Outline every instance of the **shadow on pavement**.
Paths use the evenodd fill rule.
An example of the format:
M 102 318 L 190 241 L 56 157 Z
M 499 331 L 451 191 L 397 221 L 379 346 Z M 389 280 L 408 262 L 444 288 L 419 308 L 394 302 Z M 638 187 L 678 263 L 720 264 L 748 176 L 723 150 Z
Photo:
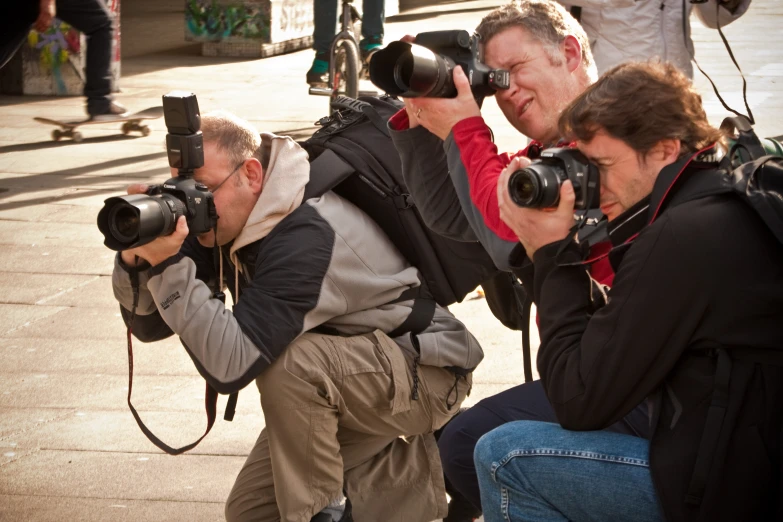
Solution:
M 0 154 L 8 152 L 20 152 L 45 149 L 80 145 L 80 143 L 76 143 L 71 140 L 67 139 L 58 142 L 50 139 L 46 141 L 9 145 L 0 147 Z M 129 141 L 144 137 L 139 135 L 119 135 L 102 136 L 98 137 L 85 138 L 81 143 L 87 144 L 92 143 L 101 143 L 117 141 Z
M 57 176 L 57 181 L 46 182 L 49 188 L 67 188 L 72 185 L 71 178 L 97 171 L 124 166 L 146 161 L 166 158 L 168 154 L 164 151 L 106 161 L 69 169 L 33 174 L 7 179 L 16 186 L 10 189 L 6 186 L 0 187 L 0 200 L 14 197 L 25 192 L 33 192 L 34 188 L 25 187 L 25 182 L 35 182 L 35 178 L 45 176 Z M 8 201 L 0 203 L 0 210 L 9 210 L 33 206 L 44 203 L 59 202 L 102 194 L 116 194 L 124 190 L 124 187 L 90 188 L 85 185 L 94 185 L 116 180 L 116 174 L 93 175 L 86 179 L 82 178 L 78 180 L 80 190 L 54 196 L 50 195 L 17 201 Z M 168 176 L 170 171 L 167 163 L 162 162 L 160 167 L 133 172 L 133 177 L 144 178 Z

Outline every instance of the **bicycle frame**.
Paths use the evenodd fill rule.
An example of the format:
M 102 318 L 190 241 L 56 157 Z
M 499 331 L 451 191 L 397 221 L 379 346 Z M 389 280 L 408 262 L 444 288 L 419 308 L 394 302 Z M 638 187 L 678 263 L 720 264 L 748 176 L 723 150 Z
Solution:
M 327 86 L 331 92 L 335 87 L 334 82 L 336 65 L 333 58 L 336 50 L 339 44 L 347 40 L 351 41 L 357 50 L 359 50 L 359 43 L 353 31 L 352 8 L 352 3 L 348 0 L 342 0 L 341 26 L 341 30 L 333 39 L 330 45 L 328 80 Z

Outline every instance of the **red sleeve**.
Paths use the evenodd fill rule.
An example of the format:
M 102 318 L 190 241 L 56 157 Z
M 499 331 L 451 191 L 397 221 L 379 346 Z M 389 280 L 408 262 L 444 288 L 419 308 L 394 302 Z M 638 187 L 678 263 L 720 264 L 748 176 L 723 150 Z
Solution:
M 407 112 L 405 108 L 403 108 L 393 115 L 389 120 L 389 125 L 392 129 L 396 131 L 400 131 L 405 130 L 409 128 L 409 120 Z
M 497 195 L 497 181 L 502 171 L 510 162 L 513 157 L 521 155 L 527 155 L 527 148 L 512 156 L 506 153 L 498 154 L 497 148 L 492 141 L 490 131 L 481 116 L 463 119 L 453 127 L 452 134 L 468 176 L 471 198 L 483 217 L 488 228 L 503 240 L 516 242 L 518 239 L 514 232 L 500 219 Z

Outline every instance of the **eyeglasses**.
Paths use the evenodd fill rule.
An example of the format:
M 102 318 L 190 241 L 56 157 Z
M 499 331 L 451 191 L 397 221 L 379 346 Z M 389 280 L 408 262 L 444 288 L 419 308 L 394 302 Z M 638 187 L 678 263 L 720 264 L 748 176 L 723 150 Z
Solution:
M 222 181 L 215 187 L 215 189 L 211 191 L 213 194 L 231 177 L 239 170 L 239 168 L 243 166 L 246 160 L 243 159 Z

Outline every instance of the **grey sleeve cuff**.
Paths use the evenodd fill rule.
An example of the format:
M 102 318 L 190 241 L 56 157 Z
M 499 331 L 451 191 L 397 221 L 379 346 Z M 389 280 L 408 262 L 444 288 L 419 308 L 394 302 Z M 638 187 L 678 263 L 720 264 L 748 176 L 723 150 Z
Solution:
M 130 276 L 130 272 L 135 269 L 125 264 L 122 260 L 119 251 L 115 258 L 115 264 L 112 276 L 112 284 L 115 297 L 120 304 L 127 310 L 132 310 L 133 304 L 133 291 Z M 138 270 L 139 280 L 139 301 L 136 312 L 139 315 L 149 315 L 156 312 L 156 307 L 147 286 L 150 276 L 150 267 L 148 263 L 144 262 L 134 270 Z

